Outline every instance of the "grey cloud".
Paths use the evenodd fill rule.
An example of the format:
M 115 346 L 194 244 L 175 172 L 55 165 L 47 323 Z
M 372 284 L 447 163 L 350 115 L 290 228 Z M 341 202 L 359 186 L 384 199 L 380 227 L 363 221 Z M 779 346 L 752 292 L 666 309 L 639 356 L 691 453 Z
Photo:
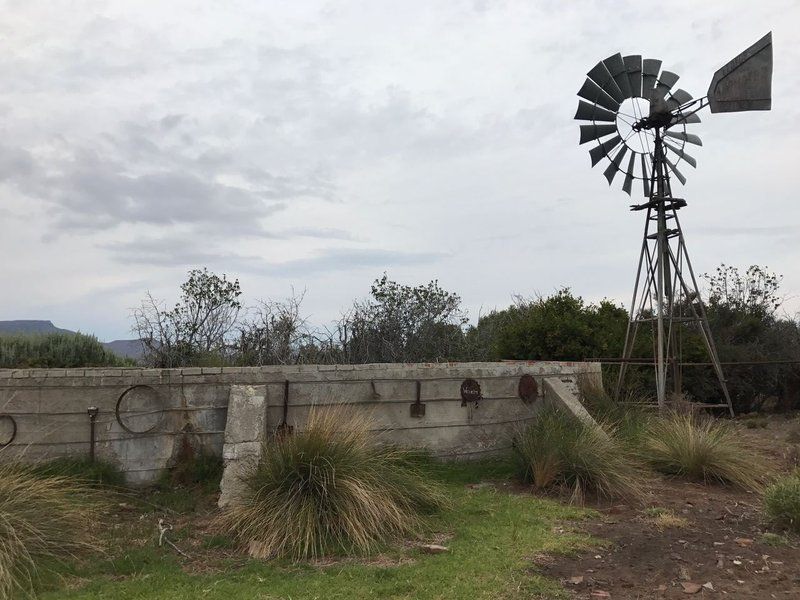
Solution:
M 122 264 L 133 265 L 147 265 L 165 267 L 179 267 L 208 266 L 233 270 L 249 271 L 256 270 L 264 263 L 261 257 L 240 255 L 224 251 L 216 251 L 190 237 L 184 236 L 174 236 L 167 238 L 145 238 L 132 241 L 117 242 L 100 245 L 101 249 L 107 251 L 113 259 Z
M 370 268 L 384 269 L 389 267 L 428 264 L 436 261 L 447 255 L 439 253 L 411 252 L 372 248 L 330 248 L 319 251 L 310 257 L 280 262 L 269 260 L 265 257 L 238 254 L 216 249 L 187 236 L 173 236 L 168 238 L 147 238 L 126 242 L 115 242 L 102 245 L 102 249 L 110 253 L 114 259 L 122 264 L 139 264 L 169 267 L 184 267 L 204 265 L 227 270 L 254 272 L 284 277 L 302 277 L 322 271 L 337 271 Z
M 284 276 L 303 276 L 324 271 L 335 271 L 350 270 L 365 268 L 382 269 L 392 266 L 412 266 L 433 263 L 446 256 L 445 254 L 429 252 L 410 252 L 381 249 L 351 248 L 337 248 L 324 250 L 309 258 L 298 259 L 280 263 L 270 263 L 264 268 L 267 273 Z

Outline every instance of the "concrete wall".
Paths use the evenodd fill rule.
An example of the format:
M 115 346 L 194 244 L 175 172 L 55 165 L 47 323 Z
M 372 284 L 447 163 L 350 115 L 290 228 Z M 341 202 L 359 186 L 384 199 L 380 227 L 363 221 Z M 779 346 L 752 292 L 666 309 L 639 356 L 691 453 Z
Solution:
M 597 363 L 515 362 L 475 363 L 275 366 L 248 368 L 118 369 L 56 369 L 0 370 L 0 444 L 7 442 L 15 424 L 16 437 L 0 451 L 0 459 L 39 460 L 71 455 L 89 455 L 90 421 L 86 408 L 96 406 L 99 410 L 96 422 L 96 456 L 119 464 L 133 484 L 152 481 L 171 464 L 184 438 L 214 454 L 221 454 L 231 385 L 263 386 L 266 432 L 272 432 L 283 420 L 285 381 L 289 381 L 287 423 L 301 429 L 312 405 L 351 403 L 370 413 L 380 440 L 427 448 L 441 457 L 476 457 L 508 447 L 510 431 L 534 416 L 540 401 L 527 404 L 516 395 L 520 376 L 528 373 L 537 379 L 541 396 L 544 376 L 557 376 L 572 388 L 579 374 L 600 378 Z M 466 377 L 479 381 L 483 399 L 463 407 L 459 388 Z M 425 408 L 424 417 L 412 417 L 410 405 L 416 400 L 417 380 Z

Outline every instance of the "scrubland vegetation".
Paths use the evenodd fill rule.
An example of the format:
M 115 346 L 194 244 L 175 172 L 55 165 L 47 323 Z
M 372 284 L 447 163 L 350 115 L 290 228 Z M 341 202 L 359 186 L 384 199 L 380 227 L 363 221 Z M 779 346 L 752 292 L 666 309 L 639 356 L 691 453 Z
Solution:
M 33 335 L 11 334 L 0 334 L 0 368 L 67 368 L 113 366 L 129 366 L 133 364 L 131 361 L 124 359 L 109 351 L 93 336 L 77 333 L 51 333 Z
M 568 288 L 529 298 L 517 296 L 508 308 L 490 310 L 471 323 L 458 294 L 444 289 L 436 280 L 415 286 L 399 284 L 384 275 L 373 282 L 368 297 L 354 301 L 337 322 L 313 327 L 303 313 L 302 293 L 283 300 L 263 300 L 245 307 L 240 281 L 202 269 L 190 271 L 172 308 L 149 294 L 133 312 L 133 333 L 145 344 L 144 364 L 155 367 L 406 362 L 525 359 L 530 360 L 579 360 L 621 356 L 628 316 L 626 308 L 609 301 L 587 302 Z M 722 362 L 790 361 L 781 363 L 741 365 L 725 369 L 736 413 L 767 409 L 786 410 L 800 407 L 800 364 L 790 363 L 800 359 L 800 327 L 797 320 L 781 313 L 780 276 L 754 265 L 743 271 L 725 264 L 706 277 L 707 315 Z M 0 336 L 0 367 L 64 367 L 125 365 L 90 336 L 58 334 L 38 337 Z M 683 372 L 684 389 L 690 398 L 714 403 L 720 400 L 715 377 L 710 368 L 688 367 Z M 701 337 L 687 326 L 678 332 L 685 362 L 707 361 Z M 652 369 L 628 369 L 627 390 L 637 395 L 654 387 Z M 641 330 L 633 356 L 649 356 L 653 348 L 649 331 Z M 603 366 L 608 381 L 614 381 L 616 367 Z
M 247 476 L 248 493 L 232 508 L 220 510 L 215 507 L 220 459 L 183 450 L 170 475 L 149 491 L 124 490 L 113 466 L 65 459 L 31 470 L 8 470 L 0 480 L 5 496 L 0 507 L 7 540 L 0 555 L 8 598 L 17 597 L 22 589 L 35 589 L 44 598 L 223 598 L 256 596 L 266 588 L 276 598 L 368 598 L 372 597 L 469 598 L 560 597 L 560 585 L 526 566 L 531 556 L 558 556 L 594 546 L 602 554 L 602 542 L 579 532 L 580 521 L 595 514 L 584 506 L 605 506 L 619 501 L 639 507 L 641 519 L 661 535 L 692 527 L 686 514 L 667 508 L 649 492 L 659 478 L 756 491 L 768 480 L 769 468 L 731 432 L 734 425 L 680 410 L 660 415 L 638 404 L 616 406 L 600 389 L 584 388 L 585 403 L 601 425 L 598 429 L 550 408 L 543 408 L 537 420 L 516 435 L 514 454 L 479 463 L 444 464 L 408 450 L 375 445 L 368 421 L 338 410 L 314 413 L 307 429 L 279 437 L 265 447 L 262 460 Z M 764 493 L 764 545 L 790 547 L 800 514 L 800 480 L 796 475 L 771 481 Z M 157 544 L 162 526 L 167 542 Z M 26 494 L 16 501 L 20 485 Z
M 532 298 L 516 297 L 508 308 L 490 310 L 471 324 L 458 295 L 441 287 L 437 281 L 414 286 L 398 284 L 385 275 L 373 282 L 368 298 L 354 301 L 339 320 L 324 327 L 312 327 L 302 312 L 302 294 L 282 300 L 264 300 L 249 308 L 243 305 L 240 282 L 203 270 L 193 270 L 181 288 L 179 301 L 171 308 L 149 295 L 134 312 L 134 330 L 146 347 L 145 363 L 159 367 L 323 363 L 417 362 L 521 359 L 532 360 L 578 360 L 621 356 L 628 318 L 627 309 L 606 300 L 591 304 L 567 288 Z M 800 326 L 796 320 L 781 314 L 780 277 L 755 265 L 743 271 L 722 264 L 714 274 L 706 275 L 708 320 L 722 361 L 800 360 Z M 726 375 L 737 414 L 767 407 L 782 410 L 800 407 L 800 364 L 755 364 L 726 369 Z M 691 399 L 719 402 L 719 389 L 711 368 L 684 368 L 684 388 Z M 702 340 L 695 330 L 684 326 L 679 333 L 685 362 L 707 361 Z M 652 369 L 629 369 L 626 385 L 630 393 L 639 394 L 654 387 Z M 646 357 L 652 352 L 651 332 L 642 329 L 632 356 Z M 616 367 L 604 367 L 606 377 L 614 380 Z

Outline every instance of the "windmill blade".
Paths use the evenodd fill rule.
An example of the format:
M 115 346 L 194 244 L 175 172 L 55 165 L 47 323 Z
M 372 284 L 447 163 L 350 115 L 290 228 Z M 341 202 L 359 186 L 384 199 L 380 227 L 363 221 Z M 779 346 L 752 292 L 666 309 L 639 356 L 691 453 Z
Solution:
M 609 154 L 622 140 L 619 135 L 616 135 L 609 140 L 598 145 L 590 150 L 590 155 L 592 163 L 592 167 L 596 165 L 601 159 Z
M 676 139 L 679 139 L 684 141 L 696 145 L 701 146 L 703 145 L 701 139 L 696 135 L 684 132 L 677 132 L 667 131 L 666 136 Z
M 690 113 L 684 116 L 679 111 L 673 118 L 670 125 L 674 125 L 680 123 L 693 124 L 700 123 L 701 119 L 697 113 Z
M 697 164 L 696 160 L 691 156 L 685 152 L 682 148 L 678 148 L 678 147 L 665 140 L 664 144 L 673 152 L 694 168 L 696 168 Z
M 624 57 L 623 60 L 628 76 L 632 97 L 637 97 L 641 96 L 642 80 L 642 55 L 630 55 Z
M 624 182 L 622 188 L 630 197 L 631 195 L 632 183 L 635 176 L 634 172 L 636 153 L 632 152 L 630 158 L 628 165 Z
M 592 121 L 615 122 L 616 120 L 616 114 L 601 107 L 581 100 L 579 100 L 579 105 L 574 120 L 581 120 Z
M 655 59 L 644 59 L 642 66 L 642 97 L 650 99 L 656 84 L 662 61 Z
M 644 196 L 649 197 L 650 195 L 650 182 L 647 168 L 647 164 L 645 158 L 646 154 L 641 154 L 642 178 L 643 184 Z M 652 155 L 647 155 L 652 162 Z
M 773 63 L 772 49 L 771 31 L 716 72 L 713 77 L 707 93 L 711 113 L 757 110 L 769 110 L 771 106 L 771 90 Z
M 580 138 L 579 145 L 617 132 L 617 128 L 615 124 L 603 124 L 599 125 L 580 125 Z
M 680 181 L 682 185 L 686 185 L 686 179 L 677 168 L 675 164 L 673 164 L 670 160 L 665 158 L 666 161 L 670 169 Z
M 624 100 L 624 95 L 616 83 L 604 62 L 601 61 L 591 70 L 587 74 L 605 93 L 613 98 L 620 103 Z
M 602 106 L 609 110 L 614 111 L 618 110 L 620 103 L 605 92 L 600 86 L 590 79 L 588 77 L 577 94 L 577 95 L 589 101 L 593 102 Z
M 622 100 L 631 97 L 630 86 L 625 67 L 621 54 L 617 53 L 604 60 L 603 63 L 613 79 L 617 87 L 621 92 Z
M 679 89 L 671 93 L 671 96 L 667 103 L 671 111 L 691 101 L 693 98 L 689 93 L 682 89 Z
M 607 168 L 605 169 L 604 174 L 610 186 L 615 176 L 620 170 L 620 165 L 628 149 L 627 145 L 623 144 L 619 151 L 611 161 Z
M 678 81 L 679 77 L 676 73 L 664 70 L 660 75 L 655 89 L 653 93 L 654 97 L 665 98 L 666 94 L 670 91 L 673 85 Z

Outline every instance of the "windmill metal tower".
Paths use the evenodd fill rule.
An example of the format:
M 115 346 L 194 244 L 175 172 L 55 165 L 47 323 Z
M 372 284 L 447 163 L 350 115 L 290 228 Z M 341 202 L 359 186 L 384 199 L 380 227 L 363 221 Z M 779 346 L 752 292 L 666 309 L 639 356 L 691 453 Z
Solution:
M 659 408 L 665 406 L 669 382 L 675 394 L 682 389 L 681 330 L 687 326 L 695 326 L 699 332 L 719 383 L 725 402 L 714 406 L 725 408 L 733 415 L 732 404 L 677 212 L 688 205 L 686 200 L 673 196 L 672 181 L 687 182 L 679 167 L 684 163 L 696 168 L 696 161 L 686 150 L 687 144 L 701 146 L 701 139 L 687 130 L 687 126 L 701 122 L 697 112 L 708 106 L 712 113 L 771 109 L 772 41 L 770 32 L 715 73 L 706 96 L 695 100 L 687 91 L 672 88 L 679 78 L 675 73 L 661 69 L 661 60 L 616 54 L 600 62 L 592 68 L 577 95 L 581 97 L 575 119 L 590 122 L 580 126 L 580 143 L 599 142 L 589 152 L 593 166 L 608 159 L 604 174 L 610 186 L 618 172 L 624 175 L 622 189 L 630 196 L 635 182 L 640 182 L 646 202 L 630 206 L 631 210 L 644 212 L 646 219 L 623 354 L 615 395 L 619 396 L 638 331 L 643 326 L 652 326 L 654 344 L 653 359 Z

